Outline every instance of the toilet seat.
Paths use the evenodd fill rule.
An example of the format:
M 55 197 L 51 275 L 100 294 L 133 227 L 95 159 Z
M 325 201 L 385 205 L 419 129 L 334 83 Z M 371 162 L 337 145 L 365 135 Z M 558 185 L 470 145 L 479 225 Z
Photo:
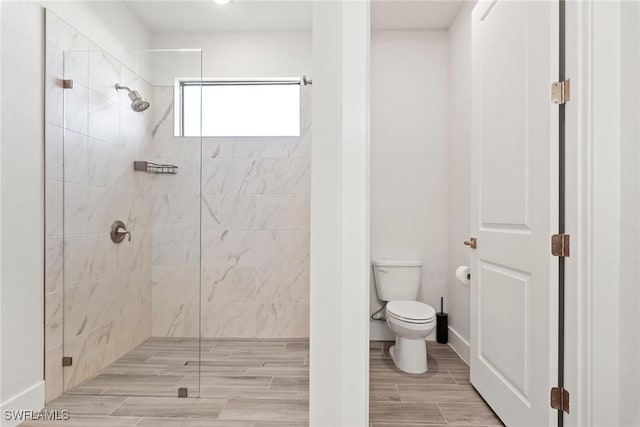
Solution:
M 435 317 L 435 310 L 430 306 L 418 301 L 392 301 L 387 304 L 386 309 L 387 316 L 409 323 L 416 324 L 425 324 L 433 322 Z

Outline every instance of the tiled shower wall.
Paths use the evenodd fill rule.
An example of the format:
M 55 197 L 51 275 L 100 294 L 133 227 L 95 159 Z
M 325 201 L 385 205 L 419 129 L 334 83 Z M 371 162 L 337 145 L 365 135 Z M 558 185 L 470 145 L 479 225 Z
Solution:
M 151 95 L 151 86 L 48 10 L 46 16 L 46 250 L 45 342 L 46 396 L 47 401 L 86 379 L 131 350 L 151 335 L 151 252 L 149 176 L 133 173 L 132 162 L 140 156 L 149 137 L 150 113 L 134 113 L 126 94 L 113 89 L 116 82 L 137 88 L 144 94 Z M 114 244 L 109 237 L 110 224 L 117 219 L 123 220 L 132 233 L 132 240 Z M 73 365 L 63 368 L 60 361 L 63 356 L 73 357 Z M 62 89 L 62 77 L 73 80 L 73 89 Z
M 152 142 L 146 155 L 149 161 L 179 166 L 176 175 L 154 175 L 151 191 L 153 212 L 152 219 L 152 235 L 153 248 L 152 265 L 152 299 L 153 303 L 152 334 L 158 337 L 198 337 L 200 322 L 200 214 L 200 138 L 173 138 L 173 87 L 153 87 L 154 103 L 152 117 Z
M 173 136 L 173 87 L 152 86 L 50 12 L 47 12 L 46 79 L 46 314 L 46 397 L 48 402 L 116 360 L 149 337 L 270 338 L 308 338 L 309 306 L 310 126 L 310 88 L 302 88 L 302 136 L 284 138 L 204 138 L 178 138 Z M 179 165 L 178 175 L 149 175 L 131 170 L 134 159 Z M 153 103 L 145 113 L 132 112 L 126 92 L 115 92 L 115 82 L 138 89 Z M 132 241 L 115 244 L 109 239 L 109 227 L 116 218 L 124 221 L 132 232 Z M 62 89 L 62 77 L 74 79 L 74 89 Z M 73 357 L 73 366 L 61 368 L 62 356 Z
M 309 244 L 311 140 L 310 119 L 311 88 L 302 87 L 301 137 L 255 138 L 204 138 L 202 142 L 202 165 L 200 171 L 200 147 L 198 138 L 177 138 L 173 136 L 173 87 L 155 87 L 154 138 L 152 148 L 155 160 L 180 165 L 178 174 L 153 182 L 153 237 L 154 247 L 153 270 L 153 336 L 198 336 L 198 303 L 201 302 L 201 335 L 210 338 L 306 338 L 309 333 Z M 202 249 L 201 289 L 190 284 L 197 282 L 196 258 Z M 201 170 L 202 205 L 197 203 Z M 200 218 L 202 223 L 201 248 L 197 235 Z M 174 286 L 182 278 L 182 291 Z M 173 227 L 179 234 L 167 232 Z

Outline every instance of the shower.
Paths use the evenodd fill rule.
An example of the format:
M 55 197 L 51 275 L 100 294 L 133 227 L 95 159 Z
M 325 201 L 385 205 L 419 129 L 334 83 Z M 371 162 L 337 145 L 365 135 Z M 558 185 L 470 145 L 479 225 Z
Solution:
M 128 91 L 128 95 L 132 102 L 131 105 L 132 110 L 136 112 L 142 112 L 149 108 L 150 104 L 138 91 L 129 88 L 125 86 L 122 86 L 118 83 L 116 83 L 115 87 L 117 91 L 123 89 Z

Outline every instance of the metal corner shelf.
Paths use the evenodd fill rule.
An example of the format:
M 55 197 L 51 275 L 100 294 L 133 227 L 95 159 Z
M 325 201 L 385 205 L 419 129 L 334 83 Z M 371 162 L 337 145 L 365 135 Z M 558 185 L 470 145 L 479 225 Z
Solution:
M 144 161 L 134 161 L 134 171 L 138 171 L 143 172 L 154 174 L 177 174 L 178 166 L 169 164 L 160 164 Z

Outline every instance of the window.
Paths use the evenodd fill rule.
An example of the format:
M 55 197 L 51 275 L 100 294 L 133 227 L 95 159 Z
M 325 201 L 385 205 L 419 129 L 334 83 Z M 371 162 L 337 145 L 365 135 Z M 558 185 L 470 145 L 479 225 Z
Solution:
M 178 82 L 176 89 L 179 100 L 176 117 L 176 136 L 200 136 L 200 117 L 202 117 L 202 137 L 249 137 L 300 136 L 300 80 L 246 81 L 182 81 Z

